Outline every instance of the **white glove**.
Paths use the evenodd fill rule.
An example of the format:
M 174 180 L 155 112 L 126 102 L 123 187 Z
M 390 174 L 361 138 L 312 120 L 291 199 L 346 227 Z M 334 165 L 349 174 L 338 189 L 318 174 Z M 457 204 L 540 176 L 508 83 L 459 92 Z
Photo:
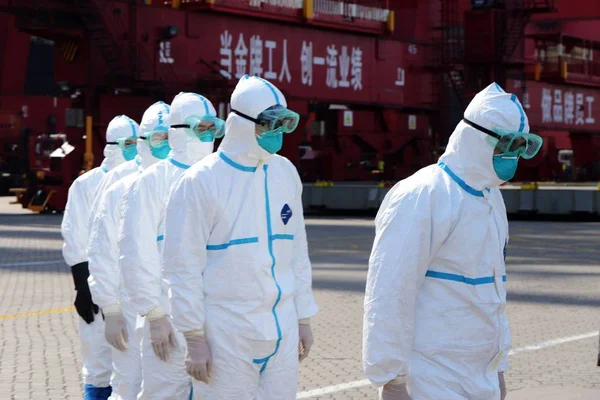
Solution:
M 385 385 L 379 390 L 379 400 L 412 400 L 408 393 L 406 385 L 406 377 L 402 376 L 404 377 L 399 377 L 389 382 Z
M 125 320 L 121 312 L 119 304 L 104 307 L 102 310 L 105 320 L 105 330 L 104 334 L 105 338 L 110 345 L 117 350 L 124 352 L 127 350 L 128 337 Z
M 299 361 L 301 362 L 308 356 L 310 349 L 314 342 L 311 328 L 309 319 L 303 319 L 299 321 L 299 347 L 298 351 L 299 355 Z
M 168 360 L 171 349 L 176 347 L 177 345 L 173 329 L 168 317 L 162 308 L 159 306 L 149 311 L 146 317 L 149 324 L 150 336 L 150 342 L 157 357 L 161 360 L 165 362 Z
M 185 360 L 185 364 L 186 372 L 192 377 L 197 380 L 204 382 L 208 384 L 210 380 L 212 369 L 212 357 L 211 352 L 202 330 L 193 330 L 195 331 L 184 332 L 187 344 L 187 348 Z
M 499 384 L 501 395 L 501 400 L 504 400 L 506 396 L 507 392 L 506 391 L 506 386 L 503 372 L 498 372 Z

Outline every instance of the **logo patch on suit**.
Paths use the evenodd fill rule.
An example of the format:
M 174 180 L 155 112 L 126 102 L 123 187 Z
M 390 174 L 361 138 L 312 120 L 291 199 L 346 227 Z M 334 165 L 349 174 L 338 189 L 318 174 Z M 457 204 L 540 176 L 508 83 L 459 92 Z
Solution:
M 285 204 L 282 209 L 280 215 L 281 213 L 281 218 L 284 224 L 285 225 L 286 225 L 293 215 L 293 213 L 291 209 L 288 204 Z

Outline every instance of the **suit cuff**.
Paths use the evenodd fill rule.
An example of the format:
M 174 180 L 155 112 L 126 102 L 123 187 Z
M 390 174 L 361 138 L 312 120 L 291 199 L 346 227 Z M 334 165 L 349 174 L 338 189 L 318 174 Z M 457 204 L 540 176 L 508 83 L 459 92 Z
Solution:
M 148 321 L 152 321 L 160 319 L 166 316 L 166 312 L 160 305 L 150 310 L 146 315 L 146 317 Z
M 105 316 L 117 315 L 121 314 L 121 309 L 119 304 L 115 303 L 102 308 L 102 311 Z

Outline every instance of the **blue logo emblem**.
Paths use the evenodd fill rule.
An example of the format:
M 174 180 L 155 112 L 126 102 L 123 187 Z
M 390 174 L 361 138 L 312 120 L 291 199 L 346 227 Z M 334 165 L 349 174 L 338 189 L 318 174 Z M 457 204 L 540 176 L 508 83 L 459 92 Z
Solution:
M 281 218 L 284 224 L 285 225 L 286 225 L 293 215 L 293 213 L 291 209 L 288 204 L 285 204 L 282 209 L 281 212 Z

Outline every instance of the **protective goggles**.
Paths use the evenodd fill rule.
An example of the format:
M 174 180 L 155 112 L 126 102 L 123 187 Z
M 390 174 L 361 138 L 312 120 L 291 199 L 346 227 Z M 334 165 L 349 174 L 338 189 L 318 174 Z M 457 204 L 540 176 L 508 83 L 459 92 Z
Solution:
M 165 126 L 158 126 L 152 131 L 144 135 L 140 135 L 140 139 L 146 140 L 149 144 L 151 148 L 161 147 L 168 143 L 168 128 Z
M 231 111 L 243 118 L 255 123 L 262 128 L 263 132 L 260 135 L 275 135 L 283 133 L 291 133 L 297 128 L 300 118 L 299 114 L 286 108 L 280 107 L 268 109 L 262 112 L 255 119 L 249 116 L 236 110 Z
M 468 125 L 488 135 L 488 142 L 497 150 L 499 154 L 512 153 L 519 157 L 526 159 L 531 159 L 538 153 L 542 146 L 544 140 L 539 136 L 534 134 L 514 131 L 497 128 L 490 130 L 479 125 L 473 122 L 463 118 L 463 121 Z
M 211 142 L 224 136 L 224 128 L 225 122 L 219 118 L 211 116 L 205 116 L 201 117 L 197 116 L 190 116 L 185 119 L 185 124 L 181 124 L 171 125 L 171 128 L 185 128 L 185 132 L 192 137 L 196 137 L 203 142 Z
M 107 142 L 107 144 L 112 145 L 118 145 L 121 149 L 125 149 L 132 146 L 136 146 L 138 137 L 131 136 L 133 137 L 124 137 L 116 139 L 116 141 L 112 142 Z

